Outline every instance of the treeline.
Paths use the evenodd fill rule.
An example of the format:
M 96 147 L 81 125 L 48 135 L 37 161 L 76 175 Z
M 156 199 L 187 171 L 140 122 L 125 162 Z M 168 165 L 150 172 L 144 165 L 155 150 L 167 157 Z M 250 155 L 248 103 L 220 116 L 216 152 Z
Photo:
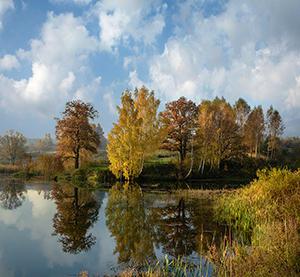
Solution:
M 133 91 L 125 90 L 121 97 L 121 104 L 117 107 L 119 116 L 108 135 L 107 150 L 110 171 L 118 178 L 123 178 L 131 180 L 139 176 L 143 171 L 147 162 L 159 153 L 163 153 L 169 157 L 168 163 L 173 165 L 177 178 L 182 179 L 197 175 L 200 176 L 210 171 L 216 171 L 229 167 L 233 164 L 242 164 L 246 159 L 269 161 L 273 161 L 282 156 L 280 137 L 283 135 L 284 125 L 280 113 L 271 106 L 265 114 L 261 106 L 251 107 L 244 99 L 240 98 L 232 105 L 223 98 L 216 98 L 212 100 L 204 100 L 200 103 L 196 103 L 183 97 L 166 104 L 164 110 L 159 112 L 160 101 L 156 98 L 154 92 L 142 87 Z M 56 119 L 56 157 L 40 157 L 41 163 L 45 163 L 47 168 L 55 168 L 54 163 L 77 169 L 87 160 L 91 160 L 99 150 L 99 146 L 101 142 L 106 144 L 101 126 L 93 123 L 99 114 L 92 105 L 78 100 L 67 102 L 61 118 Z M 0 158 L 14 164 L 18 158 L 25 153 L 25 146 L 26 140 L 22 134 L 11 131 L 0 138 Z M 49 149 L 53 144 L 51 137 L 47 134 L 43 140 L 38 141 L 37 149 Z M 156 158 L 157 166 L 161 162 Z
M 192 101 L 182 97 L 165 105 L 164 111 L 158 113 L 159 101 L 155 96 L 153 92 L 144 87 L 133 92 L 126 90 L 121 97 L 121 104 L 118 108 L 119 118 L 108 136 L 108 146 L 107 150 L 111 171 L 118 177 L 123 176 L 129 180 L 138 176 L 142 172 L 145 160 L 155 153 L 159 149 L 166 149 L 177 155 L 178 175 L 180 179 L 186 178 L 194 171 L 202 172 L 206 169 L 219 169 L 222 162 L 233 160 L 240 161 L 247 157 L 270 159 L 275 159 L 280 145 L 280 137 L 283 133 L 284 127 L 281 116 L 271 105 L 265 116 L 261 106 L 251 108 L 244 99 L 239 98 L 233 106 L 223 98 L 216 98 L 212 100 L 204 100 L 198 105 Z

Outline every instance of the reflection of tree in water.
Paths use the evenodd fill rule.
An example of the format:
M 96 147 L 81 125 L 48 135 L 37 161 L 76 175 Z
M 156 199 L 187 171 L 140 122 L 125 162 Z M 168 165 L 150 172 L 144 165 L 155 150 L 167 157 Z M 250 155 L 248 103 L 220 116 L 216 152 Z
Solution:
M 116 244 L 115 253 L 119 253 L 119 262 L 131 262 L 136 264 L 140 264 L 154 257 L 154 251 L 153 242 L 151 234 L 151 227 L 148 221 L 144 206 L 144 201 L 142 192 L 139 186 L 135 185 L 127 185 L 123 186 L 117 184 L 109 190 L 108 203 L 106 209 L 106 216 L 108 228 L 116 240 Z
M 194 225 L 193 220 L 193 212 L 191 209 L 187 209 L 185 202 L 182 197 L 176 204 L 174 203 L 166 205 L 162 207 L 155 207 L 151 208 L 150 217 L 154 227 L 155 242 L 163 247 L 163 252 L 170 255 L 174 257 L 190 255 L 196 248 L 196 239 L 197 231 Z
M 52 191 L 52 196 L 57 206 L 57 211 L 53 219 L 54 235 L 58 235 L 59 240 L 62 244 L 63 251 L 66 252 L 76 254 L 80 252 L 89 250 L 96 242 L 96 238 L 90 233 L 88 231 L 98 219 L 98 214 L 100 206 L 100 203 L 96 201 L 92 192 L 67 185 L 54 185 Z
M 0 204 L 2 208 L 12 210 L 17 208 L 21 206 L 25 199 L 26 190 L 25 185 L 22 181 L 14 179 L 7 179 L 5 180 L 1 180 L 0 187 Z
M 215 242 L 218 247 L 225 232 L 225 227 L 220 225 L 214 221 L 213 202 L 209 199 L 193 199 L 175 198 L 173 201 L 152 207 L 149 216 L 154 229 L 155 241 L 158 246 L 162 246 L 164 253 L 174 257 L 183 256 L 187 256 L 197 251 L 199 255 L 208 250 L 208 246 Z

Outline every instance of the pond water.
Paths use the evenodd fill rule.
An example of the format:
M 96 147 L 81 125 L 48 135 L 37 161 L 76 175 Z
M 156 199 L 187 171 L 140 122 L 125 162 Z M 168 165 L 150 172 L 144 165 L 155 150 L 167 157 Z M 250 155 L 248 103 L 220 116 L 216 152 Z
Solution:
M 169 193 L 142 191 L 138 185 L 126 190 L 118 184 L 108 191 L 93 191 L 78 189 L 68 185 L 52 184 L 31 184 L 9 179 L 0 179 L 0 276 L 76 276 L 81 271 L 87 271 L 92 275 L 102 276 L 115 274 L 130 265 L 141 265 L 145 260 L 149 262 L 161 259 L 166 255 L 173 257 L 181 256 L 196 263 L 204 262 L 199 253 L 214 237 L 218 240 L 224 233 L 224 227 L 217 224 L 213 219 L 211 200 L 205 199 L 181 198 L 180 196 Z

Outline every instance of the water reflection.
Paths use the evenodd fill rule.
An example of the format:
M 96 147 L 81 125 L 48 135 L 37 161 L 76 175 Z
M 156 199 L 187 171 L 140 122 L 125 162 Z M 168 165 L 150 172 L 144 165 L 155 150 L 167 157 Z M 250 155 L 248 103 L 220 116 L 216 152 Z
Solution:
M 145 210 L 143 194 L 141 188 L 137 185 L 130 185 L 126 184 L 123 186 L 120 184 L 115 184 L 110 190 L 108 196 L 108 201 L 106 209 L 106 222 L 109 229 L 116 242 L 115 253 L 119 254 L 118 258 L 119 262 L 124 262 L 137 264 L 141 264 L 149 260 L 154 257 L 153 237 L 151 233 L 152 229 Z
M 187 256 L 191 254 L 196 248 L 196 239 L 197 231 L 194 224 L 193 219 L 193 210 L 186 208 L 185 200 L 181 198 L 173 203 L 166 206 L 158 207 L 153 207 L 150 213 L 151 221 L 155 227 L 154 229 L 155 243 L 163 246 L 163 252 L 174 257 L 183 256 Z
M 92 192 L 85 190 L 79 189 L 70 185 L 54 185 L 51 193 L 56 205 L 56 212 L 53 218 L 53 226 L 54 230 L 53 235 L 58 236 L 58 240 L 62 245 L 63 251 L 69 253 L 76 254 L 82 251 L 87 251 L 96 243 L 96 237 L 91 233 L 89 233 L 89 229 L 93 227 L 94 223 L 97 221 L 100 204 L 95 198 Z
M 209 245 L 214 236 L 217 243 L 224 233 L 224 228 L 213 221 L 213 203 L 208 199 L 192 199 L 188 197 L 182 197 L 171 193 L 145 192 L 137 185 L 126 185 L 116 184 L 108 191 L 92 191 L 77 189 L 70 185 L 58 184 L 51 186 L 44 184 L 32 184 L 26 188 L 24 184 L 10 180 L 9 184 L 2 181 L 0 185 L 0 275 L 7 276 L 1 273 L 1 269 L 5 267 L 14 272 L 12 276 L 75 276 L 82 270 L 87 270 L 93 276 L 114 276 L 119 270 L 132 265 L 138 266 L 144 263 L 163 259 L 166 254 L 170 256 L 181 256 L 196 262 L 203 261 L 200 256 L 205 246 Z
M 5 209 L 12 210 L 17 208 L 21 206 L 25 199 L 26 190 L 25 185 L 22 181 L 14 179 L 2 179 L 0 185 L 0 203 L 1 207 Z

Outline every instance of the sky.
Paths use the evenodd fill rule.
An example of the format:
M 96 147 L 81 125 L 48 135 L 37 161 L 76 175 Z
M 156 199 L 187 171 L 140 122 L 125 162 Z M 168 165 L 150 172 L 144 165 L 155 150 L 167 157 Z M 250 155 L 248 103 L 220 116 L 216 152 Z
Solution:
M 265 110 L 272 104 L 281 113 L 286 127 L 285 134 L 289 136 L 300 136 L 300 0 L 186 0 L 99 0 L 0 0 L 0 135 L 10 128 L 21 132 L 28 137 L 42 137 L 47 131 L 54 135 L 55 119 L 60 116 L 67 101 L 78 99 L 92 103 L 99 112 L 98 120 L 107 134 L 117 119 L 116 105 L 120 104 L 120 97 L 123 91 L 144 85 L 151 89 L 161 101 L 160 109 L 164 108 L 165 103 L 183 96 L 193 100 L 198 104 L 204 99 L 212 99 L 217 96 L 226 98 L 232 104 L 240 97 L 244 98 L 251 106 L 262 105 Z

